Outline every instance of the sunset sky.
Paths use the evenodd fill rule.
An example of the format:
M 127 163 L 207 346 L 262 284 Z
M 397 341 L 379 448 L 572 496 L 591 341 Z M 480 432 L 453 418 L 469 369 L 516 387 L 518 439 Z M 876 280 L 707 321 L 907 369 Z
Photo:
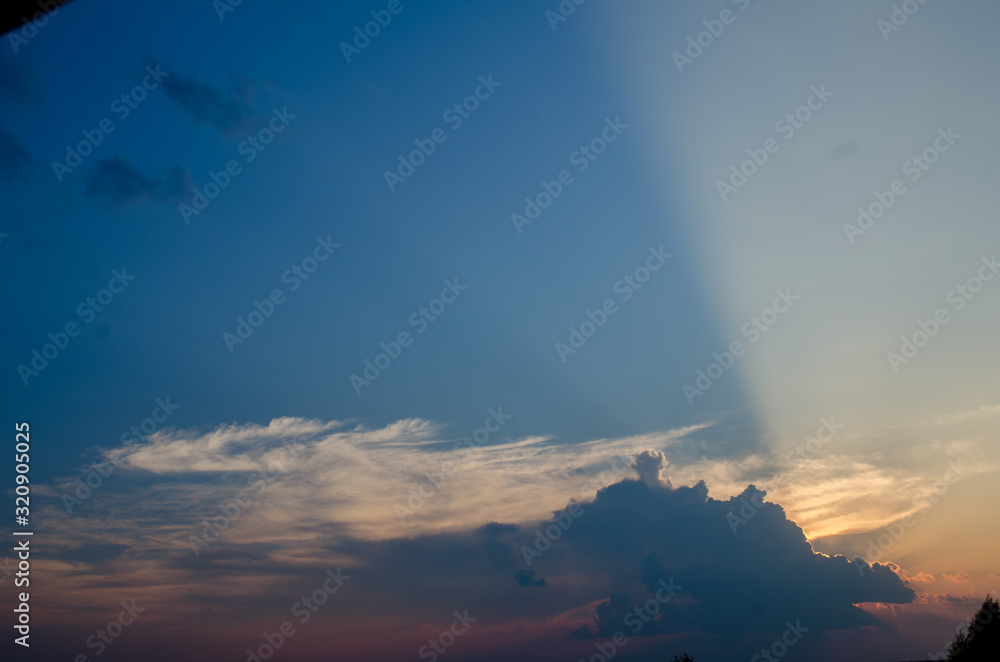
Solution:
M 7 316 L 0 388 L 6 425 L 28 420 L 32 434 L 32 647 L 26 652 L 5 637 L 1 649 L 28 660 L 255 660 L 333 660 L 572 661 L 603 655 L 638 662 L 689 653 L 699 662 L 749 659 L 785 636 L 788 660 L 882 662 L 925 659 L 941 653 L 988 593 L 1000 593 L 998 482 L 1000 250 L 996 193 L 998 5 L 983 0 L 956 3 L 721 0 L 677 6 L 652 0 L 474 3 L 398 0 L 288 6 L 227 0 L 149 4 L 76 0 L 36 26 L 4 35 L 0 48 L 0 258 Z M 0 603 L 11 613 L 15 558 L 0 552 Z M 131 603 L 144 610 L 108 644 L 94 638 Z M 13 499 L 13 471 L 4 469 L 4 491 Z

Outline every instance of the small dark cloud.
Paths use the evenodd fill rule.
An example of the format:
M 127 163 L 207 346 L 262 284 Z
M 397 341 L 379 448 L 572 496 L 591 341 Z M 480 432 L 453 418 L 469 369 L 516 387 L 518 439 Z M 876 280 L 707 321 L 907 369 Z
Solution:
M 22 168 L 31 162 L 31 157 L 11 132 L 0 124 L 0 181 L 8 181 L 16 178 L 21 174 Z
M 232 81 L 230 92 L 221 91 L 192 77 L 184 78 L 173 73 L 163 81 L 162 85 L 167 96 L 176 102 L 182 110 L 197 120 L 214 128 L 225 135 L 233 135 L 249 127 L 252 114 L 250 106 L 254 91 L 254 86 L 248 78 L 240 74 L 230 73 Z
M 86 195 L 99 202 L 114 207 L 119 207 L 137 203 L 156 202 L 180 202 L 184 197 L 191 186 L 190 174 L 187 170 L 175 165 L 162 177 L 148 177 L 126 160 L 118 156 L 98 161 L 96 167 L 87 174 Z
M 546 582 L 544 578 L 538 577 L 536 578 L 534 570 L 520 571 L 515 575 L 515 579 L 519 586 L 526 587 L 542 587 L 546 586 Z

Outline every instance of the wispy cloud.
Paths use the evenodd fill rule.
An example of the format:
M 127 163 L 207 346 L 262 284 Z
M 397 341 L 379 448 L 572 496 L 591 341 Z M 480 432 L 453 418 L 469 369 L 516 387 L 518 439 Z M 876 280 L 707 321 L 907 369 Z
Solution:
M 225 135 L 235 135 L 249 126 L 252 115 L 250 106 L 254 91 L 254 86 L 247 77 L 239 74 L 231 73 L 231 91 L 227 92 L 215 88 L 192 77 L 184 77 L 174 74 L 164 80 L 162 84 L 165 92 L 178 106 L 184 112 L 199 121 L 210 126 Z
M 191 187 L 190 174 L 179 166 L 172 166 L 165 175 L 154 177 L 145 175 L 129 162 L 117 155 L 100 161 L 88 173 L 85 194 L 94 200 L 112 207 L 119 207 L 152 201 L 159 202 L 180 202 Z

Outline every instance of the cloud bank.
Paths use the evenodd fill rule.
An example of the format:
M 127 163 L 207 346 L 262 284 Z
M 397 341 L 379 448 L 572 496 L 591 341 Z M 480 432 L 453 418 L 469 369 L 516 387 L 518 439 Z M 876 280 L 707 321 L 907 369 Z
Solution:
M 752 485 L 736 496 L 713 499 L 704 480 L 676 488 L 665 474 L 669 450 L 697 430 L 685 429 L 638 437 L 563 446 L 546 437 L 505 439 L 484 447 L 464 447 L 439 424 L 419 419 L 402 420 L 379 429 L 348 422 L 282 418 L 263 425 L 227 425 L 206 431 L 160 429 L 141 444 L 103 451 L 103 459 L 115 462 L 112 474 L 72 516 L 57 510 L 47 514 L 59 528 L 40 584 L 58 577 L 67 620 L 77 619 L 82 608 L 114 603 L 119 585 L 133 586 L 148 608 L 147 621 L 178 628 L 199 613 L 224 630 L 256 627 L 329 568 L 343 568 L 353 579 L 325 611 L 323 632 L 301 638 L 305 647 L 335 638 L 375 659 L 372 636 L 390 643 L 391 655 L 411 654 L 437 616 L 468 608 L 482 623 L 469 638 L 472 643 L 515 631 L 537 642 L 538 658 L 580 650 L 631 625 L 627 615 L 648 602 L 665 582 L 681 587 L 670 603 L 646 623 L 635 639 L 719 637 L 738 647 L 746 637 L 768 637 L 792 618 L 817 631 L 866 628 L 880 623 L 861 603 L 906 604 L 916 595 L 890 566 L 877 565 L 862 574 L 846 558 L 815 553 L 802 530 Z M 728 517 L 744 508 L 744 498 L 762 504 L 751 522 L 734 534 Z M 68 479 L 60 488 L 71 492 L 80 485 Z M 178 617 L 175 604 L 187 605 L 183 618 Z

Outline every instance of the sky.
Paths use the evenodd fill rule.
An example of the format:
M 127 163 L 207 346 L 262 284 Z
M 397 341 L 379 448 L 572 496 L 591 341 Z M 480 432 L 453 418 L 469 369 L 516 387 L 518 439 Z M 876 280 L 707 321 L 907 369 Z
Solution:
M 7 316 L 0 388 L 6 424 L 30 422 L 33 508 L 32 659 L 265 660 L 467 660 L 660 660 L 688 652 L 698 661 L 750 659 L 764 648 L 792 660 L 917 660 L 936 656 L 1000 581 L 998 483 L 995 328 L 1000 318 L 997 210 L 992 183 L 1000 131 L 993 120 L 996 6 L 991 3 L 722 1 L 679 7 L 648 1 L 453 3 L 427 0 L 333 3 L 287 10 L 228 0 L 147 4 L 78 0 L 0 43 L 0 256 Z M 97 636 L 135 600 L 135 618 L 107 643 Z M 4 609 L 14 601 L 13 573 L 0 567 Z M 13 470 L 3 489 L 14 500 Z

